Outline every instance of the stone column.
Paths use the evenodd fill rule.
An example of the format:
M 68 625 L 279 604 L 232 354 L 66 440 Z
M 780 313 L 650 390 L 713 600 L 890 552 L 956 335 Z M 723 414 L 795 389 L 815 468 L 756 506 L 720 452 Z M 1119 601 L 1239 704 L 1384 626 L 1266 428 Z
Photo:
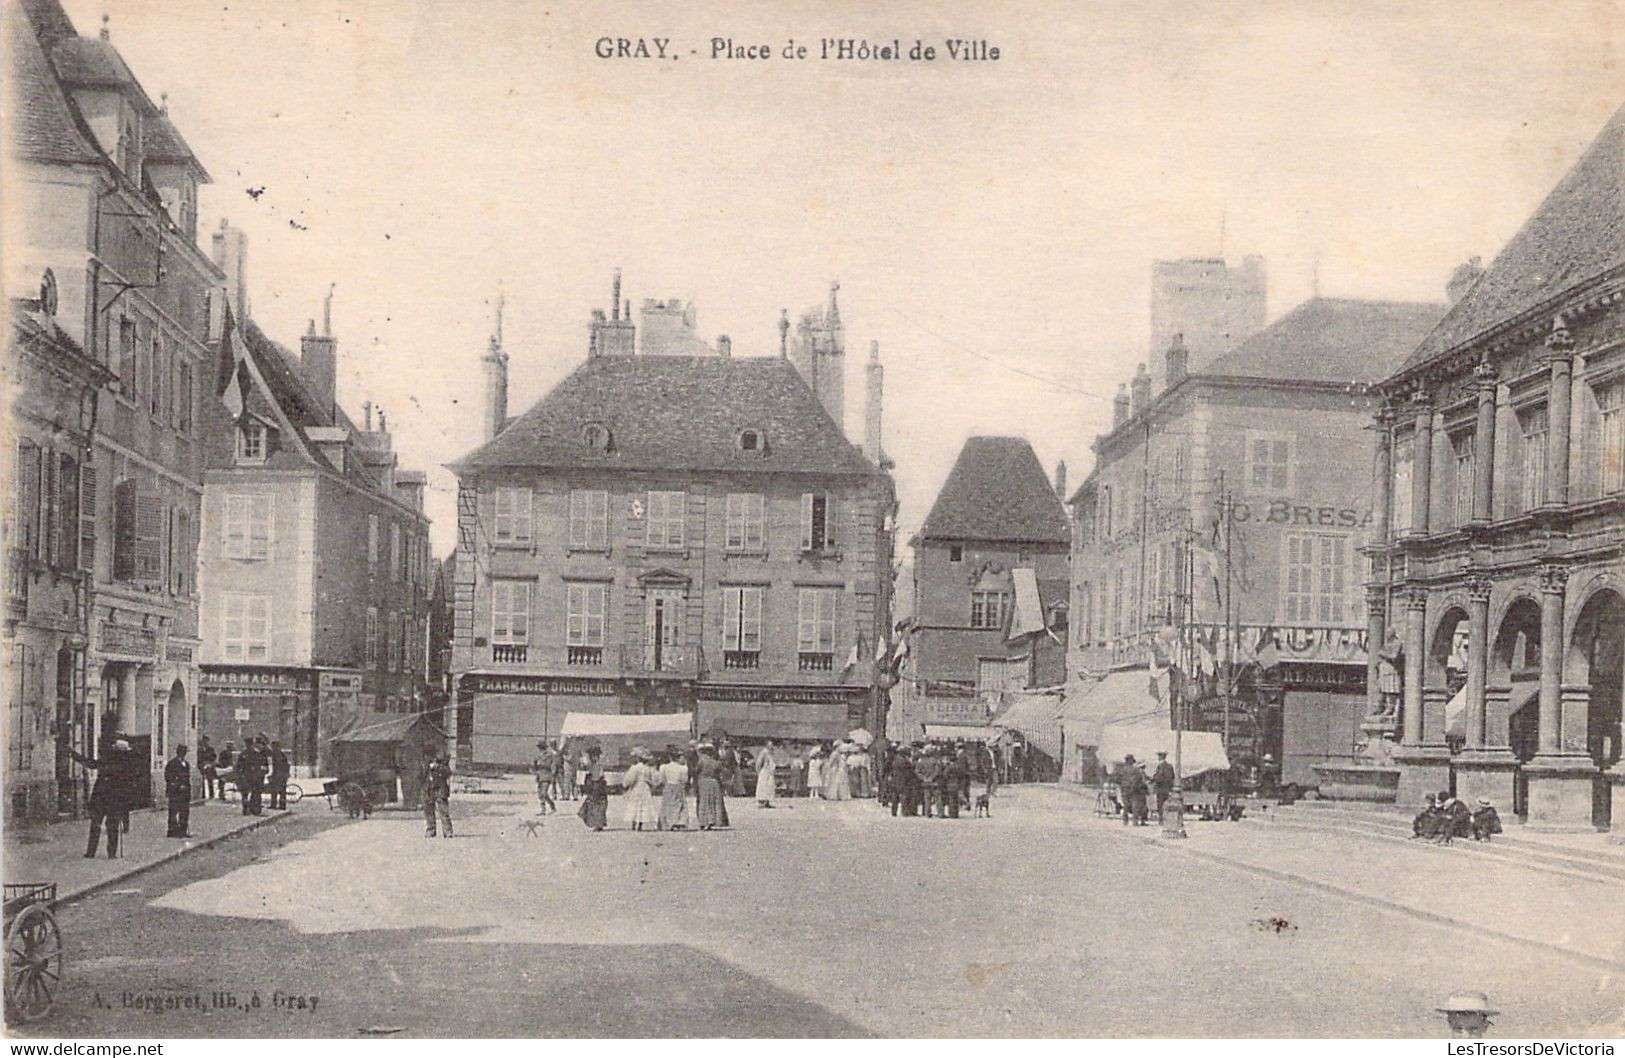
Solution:
M 1366 587 L 1368 655 L 1367 674 L 1367 718 L 1376 717 L 1383 713 L 1381 693 L 1379 686 L 1380 666 L 1379 658 L 1386 637 L 1386 611 L 1387 593 L 1385 585 L 1374 583 Z
M 1568 504 L 1571 397 L 1571 379 L 1574 343 L 1563 315 L 1558 315 L 1553 322 L 1553 329 L 1547 340 L 1547 357 L 1550 369 L 1547 412 L 1548 428 L 1547 468 L 1544 507 L 1560 507 Z
M 1374 430 L 1375 443 L 1372 490 L 1375 508 L 1374 513 L 1375 531 L 1369 545 L 1374 547 L 1387 545 L 1390 539 L 1393 483 L 1391 411 L 1385 408 L 1376 415 Z
M 1492 365 L 1486 360 L 1480 363 L 1474 372 L 1478 393 L 1477 421 L 1474 442 L 1474 487 L 1472 517 L 1473 522 L 1486 523 L 1493 520 L 1493 486 L 1498 381 Z
M 1426 536 L 1430 530 L 1431 474 L 1432 448 L 1432 423 L 1433 413 L 1431 397 L 1424 389 L 1419 388 L 1412 399 L 1416 409 L 1412 457 L 1411 535 Z
M 1425 613 L 1427 597 L 1426 589 L 1419 585 L 1408 585 L 1405 596 L 1406 618 L 1404 649 L 1403 700 L 1403 744 L 1408 747 L 1420 746 L 1423 738 L 1423 683 L 1425 672 Z
M 1544 756 L 1560 754 L 1562 749 L 1561 730 L 1561 682 L 1563 653 L 1564 598 L 1568 572 L 1562 565 L 1548 564 L 1540 568 L 1541 596 L 1541 640 L 1540 649 L 1538 754 Z
M 1487 673 L 1489 649 L 1489 605 L 1492 583 L 1488 577 L 1474 576 L 1468 579 L 1469 605 L 1469 637 L 1468 666 L 1466 682 L 1466 748 L 1480 750 L 1487 747 L 1486 703 Z

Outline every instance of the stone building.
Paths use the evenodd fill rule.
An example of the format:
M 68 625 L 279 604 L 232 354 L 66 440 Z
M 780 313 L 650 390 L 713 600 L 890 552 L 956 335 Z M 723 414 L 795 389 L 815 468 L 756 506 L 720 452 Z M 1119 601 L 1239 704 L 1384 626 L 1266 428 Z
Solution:
M 1223 257 L 1156 260 L 1152 267 L 1150 348 L 1155 354 L 1169 348 L 1175 335 L 1181 335 L 1189 356 L 1188 370 L 1200 373 L 1208 363 L 1264 328 L 1267 316 L 1267 281 L 1264 258 L 1248 255 L 1239 268 L 1231 268 Z M 1160 392 L 1168 383 L 1162 362 L 1150 364 L 1153 392 Z
M 423 472 L 400 470 L 382 411 L 375 430 L 370 403 L 358 427 L 335 400 L 339 342 L 331 333 L 330 293 L 320 334 L 311 322 L 297 356 L 268 338 L 251 319 L 238 320 L 233 303 L 220 349 L 221 397 L 209 404 L 200 555 L 202 666 L 200 729 L 218 744 L 263 732 L 283 743 L 295 767 L 323 774 L 332 736 L 374 714 L 423 711 L 428 708 L 426 673 L 431 570 Z M 225 227 L 215 244 L 228 274 L 241 274 L 243 241 Z
M 985 723 L 1006 691 L 1060 685 L 1065 681 L 1070 527 L 1060 493 L 1065 490 L 1064 465 L 1058 466 L 1053 488 L 1027 440 L 1017 437 L 969 437 L 917 535 L 913 539 L 913 623 L 902 681 L 895 690 L 890 736 L 903 741 L 920 737 L 925 725 Z
M 1606 826 L 1625 815 L 1625 768 L 1620 767 L 1622 653 L 1625 649 L 1625 595 L 1621 567 L 1625 528 L 1625 140 L 1623 108 L 1481 276 L 1464 275 L 1466 291 L 1402 367 L 1383 382 L 1374 488 L 1382 531 L 1373 540 L 1369 640 L 1392 645 L 1371 658 L 1373 668 L 1397 661 L 1403 684 L 1397 701 L 1372 700 L 1372 709 L 1398 726 L 1401 801 L 1415 803 L 1424 793 L 1452 786 L 1465 799 L 1485 796 L 1535 825 Z
M 459 479 L 459 534 L 455 567 L 453 657 L 459 758 L 479 765 L 520 766 L 531 760 L 538 738 L 557 735 L 567 713 L 695 713 L 701 731 L 720 726 L 736 739 L 828 740 L 860 725 L 880 731 L 886 698 L 875 686 L 875 661 L 889 630 L 894 492 L 890 476 L 852 444 L 788 357 L 634 355 L 635 327 L 619 308 L 592 315 L 587 359 L 530 410 L 452 466 Z M 838 329 L 827 357 L 840 357 Z M 868 413 L 876 438 L 880 408 Z
M 1093 678 L 1158 661 L 1153 645 L 1176 622 L 1190 628 L 1185 667 L 1193 673 L 1187 696 L 1192 728 L 1229 734 L 1228 753 L 1237 770 L 1257 769 L 1267 754 L 1280 764 L 1284 781 L 1316 785 L 1315 762 L 1355 758 L 1365 702 L 1366 650 L 1360 551 L 1375 518 L 1365 490 L 1370 471 L 1364 429 L 1377 402 L 1369 389 L 1407 355 L 1443 314 L 1443 305 L 1315 298 L 1194 372 L 1187 351 L 1177 334 L 1162 356 L 1167 385 L 1157 393 L 1144 364 L 1115 402 L 1113 428 L 1094 442 L 1096 465 L 1073 499 L 1071 669 Z M 1098 703 L 1125 716 L 1169 711 L 1149 690 L 1148 681 L 1116 681 L 1139 695 L 1134 702 Z M 1225 664 L 1239 679 L 1228 697 L 1221 686 Z M 1068 731 L 1094 734 L 1100 725 L 1073 722 Z M 1224 636 L 1226 598 L 1234 636 Z
M 106 18 L 97 37 L 81 37 L 57 0 L 14 0 L 5 6 L 7 70 L 14 105 L 8 146 L 8 267 L 34 284 L 49 270 L 56 308 L 45 340 L 58 354 L 77 349 L 97 365 L 101 389 L 90 406 L 90 428 L 79 400 L 54 428 L 55 470 L 41 469 L 42 494 L 60 497 L 45 513 L 61 568 L 68 546 L 62 499 L 63 455 L 78 462 L 77 561 L 91 581 L 76 597 L 83 610 L 83 664 L 41 655 L 28 696 L 57 704 L 48 724 L 62 740 L 87 755 L 116 730 L 151 760 L 155 784 L 172 744 L 190 740 L 196 723 L 198 626 L 195 552 L 203 478 L 199 410 L 209 380 L 211 327 L 218 318 L 223 277 L 196 241 L 197 187 L 209 177 L 169 117 L 166 103 L 154 101 L 113 46 Z M 88 785 L 85 772 L 55 763 L 54 741 L 36 745 L 31 767 L 59 780 L 55 807 L 46 793 L 40 810 L 77 804 Z M 69 799 L 63 788 L 76 782 L 79 792 Z

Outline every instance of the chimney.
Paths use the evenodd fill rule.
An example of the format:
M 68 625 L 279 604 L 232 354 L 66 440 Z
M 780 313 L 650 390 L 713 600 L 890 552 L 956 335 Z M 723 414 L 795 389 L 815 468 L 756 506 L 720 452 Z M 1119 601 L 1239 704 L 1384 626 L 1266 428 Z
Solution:
M 485 403 L 484 438 L 489 440 L 501 432 L 507 421 L 508 385 L 508 366 L 509 358 L 502 345 L 504 298 L 499 292 L 496 300 L 492 333 L 489 339 L 488 349 L 481 362 L 485 385 Z
M 1113 397 L 1113 429 L 1120 427 L 1129 420 L 1130 399 L 1125 384 L 1120 384 L 1117 394 Z
M 330 423 L 336 421 L 335 409 L 336 399 L 336 340 L 331 333 L 331 311 L 332 289 L 331 285 L 324 303 L 324 333 L 317 334 L 314 320 L 309 321 L 307 331 L 301 340 L 301 370 L 308 388 L 320 411 Z
M 1484 273 L 1480 256 L 1474 256 L 1456 268 L 1447 283 L 1446 289 L 1448 302 L 1452 305 L 1459 301 Z
M 780 355 L 783 359 L 788 357 L 788 336 L 790 328 L 790 323 L 788 317 L 788 308 L 781 309 L 781 318 L 778 325 L 780 334 Z
M 718 353 L 724 357 L 731 357 L 731 339 L 728 335 L 724 334 L 718 336 L 716 345 Z
M 1151 380 L 1144 362 L 1138 365 L 1136 374 L 1131 383 L 1131 415 L 1136 417 L 1143 413 L 1149 403 Z
M 866 366 L 866 397 L 864 442 L 863 447 L 865 455 L 878 466 L 883 466 L 882 427 L 883 385 L 884 368 L 879 360 L 879 342 L 871 339 L 869 360 Z
M 1189 353 L 1185 345 L 1182 333 L 1176 333 L 1166 353 L 1166 379 L 1165 388 L 1171 388 L 1185 378 L 1188 372 Z
M 612 289 L 612 302 L 610 316 L 607 320 L 602 310 L 594 310 L 589 324 L 589 358 L 600 356 L 631 356 L 635 354 L 635 342 L 636 328 L 632 321 L 629 298 L 624 305 L 624 316 L 621 295 L 621 271 L 617 269 L 613 272 Z
M 250 316 L 246 288 L 246 233 L 230 226 L 229 221 L 223 218 L 219 230 L 213 234 L 212 259 L 225 275 L 225 289 L 227 302 L 233 314 L 239 321 L 245 320 Z
M 1057 460 L 1054 471 L 1054 491 L 1063 504 L 1066 502 L 1067 467 L 1064 460 Z

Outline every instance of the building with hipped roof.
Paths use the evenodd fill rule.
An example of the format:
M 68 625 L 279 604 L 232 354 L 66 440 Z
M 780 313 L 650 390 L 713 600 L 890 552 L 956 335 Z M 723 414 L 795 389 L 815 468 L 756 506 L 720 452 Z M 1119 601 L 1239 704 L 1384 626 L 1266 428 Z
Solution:
M 207 406 L 200 562 L 202 664 L 200 729 L 219 745 L 263 732 L 280 741 L 303 774 L 327 774 L 332 738 L 383 714 L 419 713 L 431 707 L 426 677 L 432 579 L 423 472 L 400 469 L 384 413 L 367 403 L 361 425 L 348 416 L 335 397 L 339 347 L 331 326 L 331 289 L 323 310 L 321 328 L 312 319 L 297 354 L 270 339 L 243 311 L 242 290 L 233 288 L 218 353 L 215 389 L 220 398 Z M 246 240 L 224 223 L 213 244 L 225 275 L 244 276 Z
M 1367 301 L 1315 297 L 1194 370 L 1178 333 L 1161 354 L 1166 384 L 1155 394 L 1145 364 L 1115 398 L 1113 427 L 1094 441 L 1095 467 L 1070 501 L 1073 513 L 1070 700 L 1111 672 L 1140 668 L 1145 678 L 1109 683 L 1109 688 L 1134 687 L 1137 701 L 1095 703 L 1111 715 L 1161 715 L 1171 720 L 1169 663 L 1189 675 L 1181 685 L 1188 728 L 1228 734 L 1228 756 L 1242 776 L 1274 760 L 1285 781 L 1316 785 L 1315 762 L 1354 759 L 1362 737 L 1367 653 L 1360 550 L 1374 522 L 1365 427 L 1376 402 L 1371 386 L 1408 354 L 1444 313 L 1444 304 Z M 1068 740 L 1074 742 L 1099 728 L 1069 702 Z M 1066 746 L 1071 778 L 1085 776 L 1092 746 Z M 1175 624 L 1189 630 L 1182 644 L 1174 641 Z M 1224 694 L 1225 672 L 1231 673 L 1232 694 Z
M 558 736 L 567 713 L 695 713 L 702 732 L 720 728 L 736 740 L 827 741 L 862 725 L 880 731 L 886 703 L 876 658 L 888 647 L 895 490 L 879 450 L 879 351 L 872 352 L 866 452 L 847 438 L 829 404 L 841 391 L 825 376 L 823 392 L 791 361 L 786 323 L 778 357 L 736 357 L 725 341 L 710 355 L 641 355 L 616 273 L 611 312 L 593 312 L 586 359 L 523 416 L 487 415 L 501 429 L 451 467 L 459 480 L 452 661 L 459 760 L 508 768 L 528 763 L 540 738 Z M 824 363 L 844 362 L 833 292 L 817 347 Z M 508 359 L 486 356 L 488 371 L 505 373 Z
M 1000 709 L 1008 692 L 1060 684 L 1065 681 L 1070 527 L 1063 501 L 1066 466 L 1058 463 L 1052 484 L 1028 441 L 1018 437 L 980 436 L 968 438 L 911 545 L 913 552 L 912 618 L 906 659 L 894 694 L 889 736 L 903 741 L 920 737 L 926 725 L 983 724 Z
M 1489 266 L 1463 274 L 1461 298 L 1380 386 L 1374 477 L 1378 531 L 1371 540 L 1371 640 L 1386 639 L 1400 658 L 1401 683 L 1386 701 L 1371 702 L 1396 744 L 1400 799 L 1416 804 L 1424 793 L 1452 786 L 1462 798 L 1485 797 L 1535 826 L 1618 828 L 1625 815 L 1625 768 L 1621 764 L 1621 702 L 1625 647 L 1625 292 L 1625 110 L 1623 106 Z
M 63 383 L 35 390 L 45 376 L 29 368 L 20 372 L 19 422 L 50 423 L 49 436 L 21 429 L 6 495 L 29 497 L 14 509 L 7 542 L 16 563 L 28 562 L 29 609 L 6 632 L 20 634 L 34 618 L 34 602 L 72 603 L 51 620 L 67 637 L 56 646 L 20 637 L 6 670 L 18 680 L 9 705 L 8 819 L 75 813 L 87 798 L 89 777 L 56 751 L 59 741 L 88 756 L 113 734 L 124 735 L 149 762 L 154 790 L 174 743 L 190 741 L 196 725 L 198 625 L 195 551 L 204 468 L 199 413 L 206 395 L 223 277 L 197 242 L 197 187 L 209 176 L 168 115 L 166 99 L 155 102 L 116 50 L 106 18 L 97 37 L 81 36 L 57 0 L 8 0 L 4 8 L 8 233 L 6 295 L 35 303 L 17 320 L 30 331 L 8 344 Z

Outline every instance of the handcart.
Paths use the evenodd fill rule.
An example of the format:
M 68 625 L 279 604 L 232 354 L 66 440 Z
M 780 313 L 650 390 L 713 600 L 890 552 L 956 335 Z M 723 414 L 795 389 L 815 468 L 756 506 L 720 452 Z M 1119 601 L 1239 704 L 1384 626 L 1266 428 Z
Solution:
M 4 883 L 5 963 L 4 988 L 5 1017 L 8 1022 L 26 1023 L 38 1020 L 50 1012 L 61 984 L 63 961 L 63 946 L 60 928 L 52 908 L 57 898 L 57 883 Z

